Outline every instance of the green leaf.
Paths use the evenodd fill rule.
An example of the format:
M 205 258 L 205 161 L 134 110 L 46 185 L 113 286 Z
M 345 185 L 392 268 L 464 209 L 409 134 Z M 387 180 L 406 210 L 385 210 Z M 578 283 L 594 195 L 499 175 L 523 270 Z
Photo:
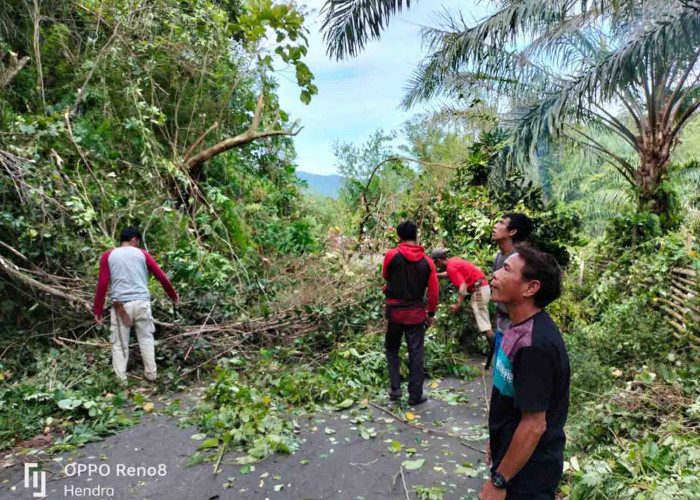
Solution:
M 400 453 L 403 448 L 403 444 L 398 441 L 395 440 L 391 443 L 390 447 L 390 451 L 393 453 Z
M 407 470 L 416 470 L 420 468 L 424 465 L 425 461 L 425 459 L 417 459 L 415 460 L 407 460 L 402 462 L 402 467 L 406 469 Z
M 349 398 L 343 401 L 335 407 L 339 410 L 343 410 L 349 408 L 354 404 L 354 400 Z
M 472 467 L 470 466 L 458 465 L 456 468 L 455 473 L 458 474 L 465 475 L 468 477 L 476 477 L 478 473 L 478 471 Z
M 82 400 L 73 398 L 67 398 L 57 402 L 59 408 L 66 410 L 71 410 L 81 405 L 82 404 Z
M 191 439 L 194 440 L 200 441 L 205 439 L 206 438 L 206 434 L 202 433 L 198 433 L 191 436 Z
M 201 444 L 199 448 L 200 450 L 214 448 L 218 446 L 219 442 L 218 438 L 208 438 Z
M 264 447 L 260 446 L 252 448 L 248 451 L 249 455 L 257 459 L 261 459 L 265 457 L 267 455 L 267 451 Z

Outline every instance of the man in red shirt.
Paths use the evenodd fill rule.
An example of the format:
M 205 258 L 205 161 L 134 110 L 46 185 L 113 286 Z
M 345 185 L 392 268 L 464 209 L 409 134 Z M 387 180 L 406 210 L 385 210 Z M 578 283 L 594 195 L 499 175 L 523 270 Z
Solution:
M 389 321 L 385 341 L 385 345 L 391 389 L 390 398 L 395 401 L 401 399 L 401 380 L 399 370 L 399 352 L 402 338 L 405 334 L 409 353 L 409 379 L 408 388 L 410 405 L 419 405 L 428 399 L 423 395 L 423 350 L 425 329 L 433 324 L 438 302 L 439 285 L 436 270 L 432 261 L 425 253 L 423 247 L 417 244 L 417 224 L 409 220 L 401 223 L 397 228 L 399 243 L 398 247 L 387 252 L 383 264 L 383 276 L 386 281 L 384 291 L 386 298 L 386 316 Z M 427 288 L 427 309 L 425 299 Z
M 453 314 L 458 313 L 461 309 L 464 300 L 467 295 L 471 294 L 470 304 L 474 313 L 479 332 L 485 333 L 489 342 L 494 336 L 492 329 L 488 307 L 491 297 L 491 290 L 484 273 L 473 264 L 463 259 L 455 257 L 449 258 L 447 249 L 437 249 L 432 252 L 431 256 L 437 269 L 441 271 L 438 277 L 447 277 L 458 290 L 458 301 L 450 307 Z

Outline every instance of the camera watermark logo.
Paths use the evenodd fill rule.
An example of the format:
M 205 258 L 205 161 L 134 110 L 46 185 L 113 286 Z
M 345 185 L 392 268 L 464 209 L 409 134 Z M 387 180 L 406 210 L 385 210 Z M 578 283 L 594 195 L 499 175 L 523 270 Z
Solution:
M 24 476 L 24 484 L 25 488 L 40 489 L 40 491 L 33 492 L 33 497 L 38 498 L 46 497 L 46 472 L 41 470 L 41 466 L 37 463 L 25 463 Z M 31 487 L 30 485 L 30 474 L 31 476 Z

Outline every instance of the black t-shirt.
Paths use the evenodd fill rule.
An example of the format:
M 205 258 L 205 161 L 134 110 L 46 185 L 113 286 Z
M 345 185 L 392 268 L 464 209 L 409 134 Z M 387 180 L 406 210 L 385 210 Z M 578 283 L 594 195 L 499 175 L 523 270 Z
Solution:
M 547 428 L 528 462 L 510 481 L 509 491 L 528 493 L 555 489 L 562 473 L 565 441 L 564 425 L 568 416 L 570 375 L 569 359 L 560 331 L 546 312 L 541 311 L 522 323 L 512 326 L 506 332 L 496 357 L 489 420 L 490 443 L 493 465 L 497 467 L 505 455 L 521 418 L 521 411 L 534 412 L 546 411 Z

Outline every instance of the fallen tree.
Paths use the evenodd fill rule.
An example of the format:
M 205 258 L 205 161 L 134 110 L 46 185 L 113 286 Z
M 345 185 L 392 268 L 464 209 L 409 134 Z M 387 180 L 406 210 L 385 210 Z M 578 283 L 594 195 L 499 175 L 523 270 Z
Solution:
M 315 287 L 318 292 L 313 302 L 285 305 L 265 316 L 223 321 L 212 318 L 212 310 L 203 322 L 198 324 L 181 322 L 182 317 L 170 322 L 154 319 L 154 323 L 160 328 L 159 344 L 180 349 L 184 354 L 182 361 L 187 367 L 184 373 L 190 373 L 228 354 L 234 349 L 246 346 L 260 348 L 292 344 L 295 340 L 318 331 L 342 330 L 333 323 L 340 321 L 348 324 L 358 308 L 369 307 L 378 303 L 373 294 L 367 292 L 368 288 L 365 279 L 356 280 L 353 284 L 343 283 L 345 274 L 336 275 L 329 273 L 327 286 L 321 286 L 317 277 Z M 79 329 L 71 334 L 54 332 L 49 333 L 54 344 L 66 348 L 71 344 L 105 348 L 111 346 L 108 342 L 87 335 L 93 330 L 92 288 L 81 279 L 52 275 L 36 267 L 32 269 L 18 266 L 8 259 L 0 255 L 0 270 L 26 293 L 31 293 L 37 302 L 45 304 L 67 321 L 81 320 L 80 325 L 92 325 L 86 329 Z M 0 246 L 31 265 L 26 257 L 9 245 L 0 241 Z M 70 307 L 56 307 L 55 301 L 66 304 Z M 139 345 L 135 341 L 131 346 Z

